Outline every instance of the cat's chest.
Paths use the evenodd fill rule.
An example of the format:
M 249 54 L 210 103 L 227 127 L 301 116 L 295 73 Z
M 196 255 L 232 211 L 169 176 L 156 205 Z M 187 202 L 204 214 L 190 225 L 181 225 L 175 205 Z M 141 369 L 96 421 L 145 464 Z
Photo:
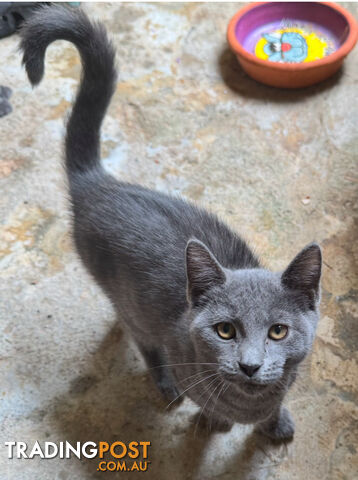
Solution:
M 246 424 L 257 423 L 269 417 L 279 403 L 281 396 L 270 393 L 264 394 L 255 394 L 248 396 L 240 392 L 234 385 L 230 385 L 226 390 L 224 394 L 218 397 L 216 405 L 213 405 L 213 410 L 216 415 L 231 421 Z

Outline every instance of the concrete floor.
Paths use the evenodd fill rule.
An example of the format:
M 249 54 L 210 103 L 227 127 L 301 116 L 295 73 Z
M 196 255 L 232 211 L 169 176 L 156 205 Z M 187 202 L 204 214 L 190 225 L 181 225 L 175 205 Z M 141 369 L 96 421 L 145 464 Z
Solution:
M 0 480 L 72 480 L 102 478 L 104 473 L 96 473 L 97 461 L 61 460 L 7 460 L 4 441 L 75 441 L 151 440 L 149 472 L 129 476 L 159 480 L 207 479 L 240 480 L 354 480 L 358 475 L 357 349 L 357 200 L 354 179 L 357 168 L 358 136 L 358 47 L 346 60 L 344 70 L 323 85 L 296 92 L 275 90 L 255 83 L 243 73 L 225 44 L 226 24 L 240 4 L 103 4 L 85 5 L 87 12 L 103 20 L 116 44 L 120 73 L 117 90 L 103 129 L 103 156 L 106 167 L 120 178 L 184 196 L 214 210 L 251 241 L 267 265 L 279 270 L 307 243 L 315 239 L 322 245 L 324 256 L 322 316 L 312 356 L 306 362 L 287 402 L 296 419 L 297 431 L 293 444 L 276 447 L 253 435 L 250 427 L 236 426 L 229 434 L 194 435 L 193 419 L 198 409 L 188 400 L 175 410 L 168 411 L 154 388 L 135 347 L 119 330 L 109 303 L 82 268 L 71 243 L 66 187 L 61 161 L 64 119 L 76 89 L 80 67 L 75 49 L 60 41 L 48 50 L 46 79 L 36 91 L 31 90 L 20 64 L 17 35 L 1 40 L 0 84 L 13 88 L 13 113 L 0 119 L 1 311 L 0 330 Z M 346 7 L 358 17 L 358 4 L 347 3 Z

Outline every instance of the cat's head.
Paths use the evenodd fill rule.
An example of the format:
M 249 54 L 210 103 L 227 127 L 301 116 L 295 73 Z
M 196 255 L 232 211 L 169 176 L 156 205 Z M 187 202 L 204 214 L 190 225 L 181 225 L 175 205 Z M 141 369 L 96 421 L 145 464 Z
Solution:
M 197 362 L 217 364 L 212 367 L 227 381 L 234 382 L 247 394 L 254 394 L 272 384 L 279 384 L 285 372 L 300 362 L 311 348 L 319 315 L 318 308 L 320 298 L 321 252 L 318 244 L 311 244 L 306 247 L 296 256 L 283 273 L 273 273 L 267 270 L 258 268 L 237 270 L 230 270 L 222 267 L 205 245 L 196 240 L 190 240 L 186 250 L 187 286 L 188 299 L 190 306 L 190 336 L 195 348 Z

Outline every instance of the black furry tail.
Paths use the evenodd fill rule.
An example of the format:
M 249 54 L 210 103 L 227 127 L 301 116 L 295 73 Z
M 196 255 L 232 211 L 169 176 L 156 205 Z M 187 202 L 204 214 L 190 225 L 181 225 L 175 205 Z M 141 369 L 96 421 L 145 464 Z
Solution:
M 85 171 L 99 165 L 100 157 L 100 128 L 107 108 L 115 88 L 116 72 L 114 59 L 115 55 L 113 46 L 108 38 L 104 27 L 99 23 L 92 23 L 83 11 L 54 5 L 42 7 L 26 22 L 20 33 L 22 38 L 20 47 L 23 51 L 23 60 L 30 82 L 34 86 L 41 82 L 44 72 L 44 59 L 47 46 L 54 41 L 60 39 L 72 42 L 78 48 L 82 61 L 83 73 L 81 82 L 69 121 L 68 121 L 65 147 L 67 172 L 70 178 L 72 173 Z

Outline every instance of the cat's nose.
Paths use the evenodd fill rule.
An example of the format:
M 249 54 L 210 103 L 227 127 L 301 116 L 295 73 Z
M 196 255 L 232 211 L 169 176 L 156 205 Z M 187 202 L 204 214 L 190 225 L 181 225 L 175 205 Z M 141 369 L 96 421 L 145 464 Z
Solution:
M 259 369 L 261 365 L 253 364 L 250 365 L 248 364 L 239 363 L 240 368 L 248 377 L 252 377 Z

